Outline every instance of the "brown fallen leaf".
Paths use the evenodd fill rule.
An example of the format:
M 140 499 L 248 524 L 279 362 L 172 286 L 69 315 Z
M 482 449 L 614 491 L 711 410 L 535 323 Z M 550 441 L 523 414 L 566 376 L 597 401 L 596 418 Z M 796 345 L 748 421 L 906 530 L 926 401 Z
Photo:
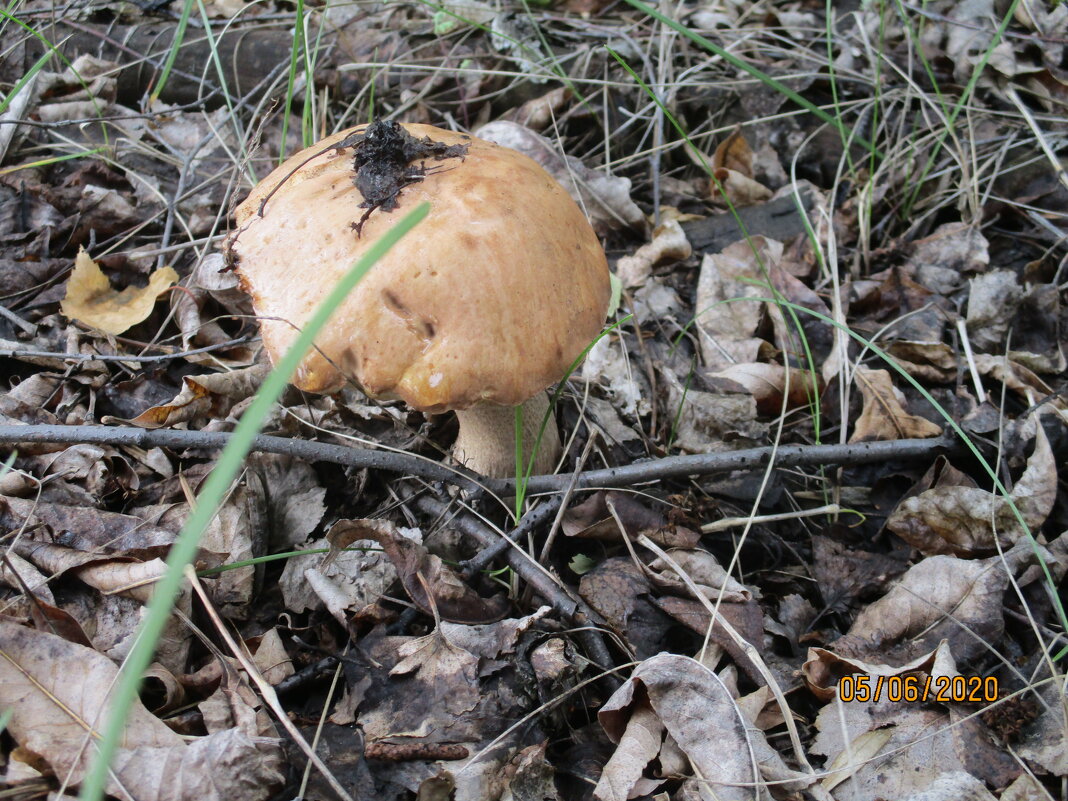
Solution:
M 902 501 L 887 521 L 887 528 L 926 555 L 951 554 L 963 557 L 988 555 L 996 549 L 995 534 L 1004 545 L 1010 545 L 1026 534 L 1008 501 L 1003 495 L 972 486 L 960 486 L 957 481 L 951 480 Z M 1036 425 L 1035 445 L 1025 470 L 1009 494 L 1029 530 L 1036 533 L 1052 511 L 1057 495 L 1058 477 L 1056 461 L 1043 426 Z
M 810 691 L 821 701 L 829 701 L 837 696 L 840 682 L 843 677 L 859 674 L 875 678 L 897 676 L 918 672 L 934 676 L 959 676 L 951 651 L 943 641 L 933 650 L 899 666 L 894 666 L 841 656 L 833 651 L 822 648 L 809 648 L 806 660 L 801 668 L 801 674 Z
M 813 574 L 825 602 L 832 608 L 845 611 L 860 600 L 873 597 L 884 592 L 889 582 L 904 572 L 907 566 L 904 558 L 894 558 L 888 555 L 850 546 L 829 537 L 816 534 L 812 536 L 813 558 Z
M 937 437 L 942 433 L 941 427 L 922 417 L 910 414 L 905 408 L 903 400 L 893 386 L 889 372 L 885 370 L 873 370 L 859 366 L 855 372 L 857 384 L 863 396 L 863 407 L 849 442 L 853 443 L 875 440 L 888 440 Z
M 648 280 L 653 268 L 657 263 L 668 260 L 677 261 L 688 258 L 692 252 L 692 248 L 678 221 L 673 219 L 665 219 L 653 230 L 651 240 L 637 249 L 633 255 L 623 256 L 617 261 L 615 269 L 618 277 L 625 287 L 630 288 L 640 286 Z
M 270 370 L 270 364 L 262 363 L 228 372 L 183 377 L 183 390 L 169 402 L 146 409 L 134 419 L 125 422 L 152 429 L 205 418 L 224 418 L 235 404 L 255 394 Z
M 786 409 L 790 410 L 818 402 L 820 378 L 817 374 L 814 383 L 812 372 L 796 368 L 789 368 L 774 363 L 748 363 L 734 365 L 710 374 L 708 378 L 730 381 L 740 385 L 754 397 L 759 414 L 766 416 L 777 415 L 783 411 L 784 394 L 786 397 Z
M 735 242 L 717 254 L 706 254 L 701 265 L 697 288 L 695 309 L 704 365 L 711 370 L 725 369 L 736 363 L 751 363 L 759 361 L 758 356 L 762 350 L 772 351 L 770 344 L 757 337 L 756 333 L 765 315 L 764 304 L 744 299 L 766 297 L 769 291 L 755 283 L 765 281 L 764 268 L 779 261 L 783 251 L 782 243 L 758 236 L 752 238 L 753 247 L 746 241 Z
M 69 318 L 111 334 L 120 334 L 149 317 L 158 298 L 179 280 L 179 276 L 171 267 L 167 266 L 153 272 L 149 277 L 148 285 L 142 288 L 132 287 L 117 291 L 112 288 L 107 278 L 83 248 L 76 257 L 74 269 L 67 281 L 66 295 L 61 304 L 61 312 Z
M 563 515 L 561 529 L 566 536 L 584 539 L 594 539 L 613 542 L 621 541 L 620 525 L 615 521 L 617 515 L 628 537 L 635 539 L 643 534 L 664 547 L 693 548 L 700 542 L 700 534 L 686 527 L 668 523 L 664 515 L 647 507 L 629 494 L 616 491 L 603 491 L 592 494 L 586 501 L 567 510 Z
M 19 746 L 40 758 L 60 779 L 76 786 L 84 777 L 95 751 L 84 746 L 89 732 L 98 732 L 106 716 L 105 701 L 117 678 L 118 666 L 111 660 L 93 650 L 48 634 L 0 621 L 0 693 L 3 705 L 13 713 L 6 729 Z M 234 730 L 195 740 L 191 745 L 135 700 L 126 719 L 120 750 L 113 762 L 106 792 L 116 797 L 155 798 L 179 801 L 227 798 L 236 801 L 257 801 L 268 798 L 283 779 L 277 769 L 277 745 L 254 745 L 248 737 Z
M 813 784 L 816 778 L 787 768 L 779 754 L 769 746 L 762 732 L 749 724 L 721 678 L 696 660 L 664 652 L 644 661 L 598 712 L 598 719 L 612 741 L 624 747 L 608 761 L 593 796 L 604 801 L 625 801 L 638 784 L 650 759 L 668 750 L 667 742 L 659 734 L 662 729 L 688 760 L 705 793 L 695 797 L 713 797 L 724 801 L 757 799 L 761 780 L 779 782 L 783 791 L 798 791 Z
M 1008 570 L 1017 575 L 1036 558 L 1030 542 L 1021 540 L 1004 554 L 981 560 L 964 560 L 949 556 L 930 556 L 911 568 L 888 593 L 861 611 L 847 634 L 832 644 L 835 652 L 848 657 L 908 660 L 935 647 L 941 640 L 946 639 L 958 661 L 965 662 L 999 643 L 1004 630 L 1004 609 L 1002 595 L 1009 582 Z
M 579 594 L 592 608 L 604 617 L 609 625 L 624 636 L 630 646 L 641 659 L 665 650 L 667 644 L 667 633 L 672 619 L 655 606 L 648 597 L 652 590 L 646 575 L 627 557 L 613 557 L 604 561 L 582 576 L 579 586 Z
M 413 602 L 427 614 L 438 616 L 445 621 L 475 624 L 502 620 L 511 605 L 506 595 L 500 594 L 488 599 L 481 597 L 436 555 L 430 554 L 422 544 L 405 536 L 395 525 L 386 520 L 358 520 L 340 521 L 331 530 L 328 536 L 333 553 L 359 540 L 371 539 L 379 543 L 397 571 L 406 591 Z

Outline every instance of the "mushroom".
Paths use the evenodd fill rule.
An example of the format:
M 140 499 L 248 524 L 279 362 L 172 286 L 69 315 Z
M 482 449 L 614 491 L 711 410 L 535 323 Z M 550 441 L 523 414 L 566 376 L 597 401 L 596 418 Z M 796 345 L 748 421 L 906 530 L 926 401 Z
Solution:
M 409 209 L 426 200 L 432 205 L 428 216 L 368 272 L 338 310 L 293 378 L 294 385 L 311 392 L 332 392 L 350 380 L 372 397 L 403 400 L 411 408 L 429 413 L 457 412 L 460 429 L 453 456 L 472 470 L 489 476 L 511 476 L 515 470 L 514 407 L 522 406 L 524 460 L 528 459 L 549 403 L 544 390 L 559 379 L 602 329 L 611 293 L 606 257 L 588 221 L 565 190 L 536 163 L 520 153 L 473 137 L 424 125 L 403 125 L 413 137 L 467 147 L 463 155 L 411 166 L 414 177 L 394 199 L 399 212 L 389 213 L 390 202 L 365 215 L 354 179 L 352 150 L 330 149 L 361 129 L 343 131 L 292 157 L 263 180 L 235 211 L 238 228 L 226 244 L 259 318 L 264 345 L 273 362 L 280 357 L 340 276 Z M 549 472 L 560 456 L 560 442 L 555 422 L 549 420 L 534 464 L 535 473 Z M 352 227 L 364 218 L 360 234 Z

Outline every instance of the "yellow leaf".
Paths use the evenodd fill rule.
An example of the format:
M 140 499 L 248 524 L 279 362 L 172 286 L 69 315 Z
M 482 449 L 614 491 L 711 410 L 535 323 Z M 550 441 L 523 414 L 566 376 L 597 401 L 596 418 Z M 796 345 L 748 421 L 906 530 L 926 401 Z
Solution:
M 178 281 L 178 274 L 168 265 L 150 274 L 148 286 L 142 288 L 128 287 L 120 292 L 113 289 L 107 278 L 85 250 L 81 249 L 76 257 L 74 269 L 67 283 L 66 295 L 61 304 L 61 311 L 67 317 L 111 334 L 120 334 L 148 318 L 158 297 Z

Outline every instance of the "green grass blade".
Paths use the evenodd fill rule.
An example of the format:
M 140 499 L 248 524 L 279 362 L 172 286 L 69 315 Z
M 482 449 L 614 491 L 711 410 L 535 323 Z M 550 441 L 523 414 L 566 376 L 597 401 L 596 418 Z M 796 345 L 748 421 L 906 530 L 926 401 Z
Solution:
M 170 551 L 166 573 L 156 586 L 133 647 L 121 671 L 99 747 L 82 787 L 80 797 L 84 801 L 100 801 L 104 792 L 111 762 L 124 733 L 126 717 L 136 699 L 142 676 L 150 663 L 156 643 L 168 619 L 179 591 L 185 568 L 193 559 L 202 533 L 209 524 L 242 466 L 245 456 L 273 405 L 281 395 L 318 333 L 335 310 L 371 267 L 429 213 L 430 204 L 422 203 L 383 235 L 345 275 L 316 310 L 291 347 L 273 369 L 238 424 L 198 497 L 196 505 Z
M 304 45 L 304 27 L 303 23 L 304 11 L 304 0 L 297 0 L 294 24 L 294 35 L 292 41 L 282 121 L 281 146 L 278 161 L 279 165 L 283 163 L 287 156 L 286 145 L 293 102 L 293 95 L 296 79 L 298 61 Z
M 151 101 L 155 102 L 163 91 L 177 58 L 179 50 L 184 40 L 185 33 L 193 8 L 194 0 L 185 0 L 183 7 L 168 54 L 161 73 L 151 95 Z
M 6 111 L 11 102 L 18 94 L 26 84 L 30 82 L 33 78 L 45 65 L 51 57 L 51 53 L 44 53 L 38 60 L 19 80 L 12 89 L 0 102 L 0 114 Z

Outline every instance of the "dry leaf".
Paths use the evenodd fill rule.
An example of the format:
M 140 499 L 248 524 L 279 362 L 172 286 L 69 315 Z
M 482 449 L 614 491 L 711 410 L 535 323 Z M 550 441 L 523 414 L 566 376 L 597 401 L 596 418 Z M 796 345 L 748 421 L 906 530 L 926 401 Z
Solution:
M 370 539 L 350 541 L 343 551 L 333 547 L 329 561 L 323 554 L 311 553 L 289 559 L 279 581 L 286 609 L 296 612 L 319 608 L 324 604 L 332 614 L 344 621 L 351 612 L 360 610 L 377 601 L 397 579 L 397 571 L 376 542 Z M 327 547 L 349 528 L 350 520 L 341 520 L 332 527 L 327 538 L 308 542 L 304 547 L 311 550 Z
M 183 390 L 169 402 L 149 408 L 130 421 L 120 421 L 147 428 L 158 428 L 205 418 L 224 418 L 235 404 L 255 394 L 270 370 L 270 364 L 264 363 L 228 372 L 183 377 Z
M 708 375 L 709 379 L 723 379 L 739 385 L 752 395 L 756 402 L 758 413 L 765 416 L 778 415 L 783 411 L 784 394 L 786 398 L 786 411 L 818 402 L 821 381 L 818 375 L 814 377 L 810 371 L 769 363 L 748 363 L 733 365 Z
M 654 266 L 661 261 L 686 259 L 692 254 L 692 248 L 678 221 L 671 219 L 666 219 L 653 230 L 651 241 L 639 248 L 633 255 L 621 257 L 616 264 L 616 273 L 625 287 L 630 288 L 642 285 L 649 277 Z
M 566 536 L 587 539 L 597 539 L 617 543 L 621 538 L 620 527 L 612 513 L 613 508 L 628 537 L 635 539 L 644 534 L 657 543 L 667 548 L 679 547 L 694 548 L 700 540 L 700 534 L 683 526 L 668 524 L 664 515 L 647 507 L 629 494 L 615 491 L 593 493 L 586 501 L 567 510 L 563 515 L 561 529 Z
M 149 317 L 159 296 L 179 280 L 176 272 L 168 266 L 155 271 L 150 275 L 148 285 L 142 288 L 128 287 L 121 291 L 114 291 L 107 278 L 85 250 L 81 249 L 76 257 L 74 269 L 68 279 L 66 295 L 61 304 L 61 310 L 64 315 L 110 334 L 120 334 Z
M 1031 543 L 1021 540 L 1006 554 L 982 560 L 964 560 L 948 556 L 931 556 L 913 566 L 888 593 L 861 611 L 847 634 L 833 644 L 835 651 L 846 656 L 863 658 L 873 656 L 906 660 L 932 649 L 945 638 L 958 661 L 965 662 L 990 647 L 997 647 L 1004 630 L 1002 595 L 1009 582 L 1008 569 L 1016 574 L 1035 559 Z
M 84 776 L 95 751 L 84 747 L 89 726 L 98 731 L 107 715 L 103 703 L 117 678 L 118 668 L 113 661 L 95 651 L 48 634 L 7 623 L 0 623 L 0 676 L 4 707 L 13 711 L 7 730 L 20 746 L 43 760 L 58 777 L 76 786 Z M 267 798 L 281 781 L 273 746 L 260 751 L 248 738 L 233 731 L 196 740 L 190 745 L 135 700 L 126 720 L 121 749 L 114 760 L 106 792 L 115 797 L 155 798 L 164 801 L 199 801 L 225 799 L 233 801 L 256 801 Z
M 972 486 L 960 486 L 955 482 L 937 485 L 900 503 L 887 521 L 888 528 L 925 554 L 952 554 L 963 557 L 990 554 L 995 548 L 995 531 L 1003 544 L 1008 545 L 1018 540 L 1025 533 L 1008 501 L 999 493 L 994 493 Z M 1058 474 L 1054 455 L 1043 427 L 1036 424 L 1035 446 L 1026 469 L 1012 489 L 1010 496 L 1031 532 L 1037 532 L 1052 511 L 1057 495 Z
M 853 443 L 874 440 L 888 440 L 937 437 L 943 430 L 937 425 L 922 417 L 908 413 L 904 406 L 904 400 L 893 386 L 889 372 L 885 370 L 873 370 L 863 367 L 856 367 L 856 382 L 863 396 L 863 408 L 849 442 Z
M 380 544 L 396 569 L 407 593 L 414 603 L 428 615 L 440 616 L 440 620 L 472 624 L 485 623 L 502 619 L 511 605 L 505 594 L 499 594 L 487 599 L 480 596 L 437 556 L 429 553 L 423 545 L 406 536 L 395 525 L 384 520 L 342 520 L 332 528 L 329 537 L 332 549 L 341 549 L 360 539 L 371 539 Z
M 692 658 L 664 653 L 644 661 L 598 712 L 598 718 L 611 740 L 621 746 L 625 740 L 629 745 L 624 754 L 612 758 L 606 766 L 594 793 L 596 798 L 625 800 L 645 764 L 633 765 L 659 748 L 661 737 L 652 735 L 662 728 L 687 757 L 705 790 L 718 799 L 746 801 L 757 798 L 757 784 L 760 779 L 782 782 L 780 788 L 786 791 L 797 791 L 810 785 L 814 779 L 787 768 L 778 754 L 768 744 L 762 732 L 747 723 L 732 695 L 719 676 Z
M 825 702 L 837 697 L 840 680 L 844 677 L 859 674 L 876 678 L 883 677 L 902 676 L 909 673 L 920 672 L 934 677 L 959 675 L 951 652 L 946 643 L 942 642 L 933 650 L 899 666 L 867 662 L 859 659 L 844 657 L 824 648 L 808 648 L 807 659 L 800 670 L 807 686 L 818 699 Z
M 706 254 L 701 266 L 696 295 L 696 313 L 704 365 L 711 370 L 725 369 L 733 364 L 757 362 L 761 348 L 771 348 L 755 334 L 764 316 L 764 304 L 744 299 L 768 296 L 769 290 L 754 284 L 765 280 L 763 267 L 778 261 L 783 253 L 781 243 L 758 236 L 752 238 L 756 253 L 747 241 L 736 242 L 717 254 Z
M 1018 282 L 1016 274 L 1013 270 L 996 270 L 978 276 L 971 280 L 967 311 L 967 329 L 973 348 L 980 351 L 997 351 L 1001 349 L 1004 339 L 1018 307 L 1024 298 L 1024 290 Z

